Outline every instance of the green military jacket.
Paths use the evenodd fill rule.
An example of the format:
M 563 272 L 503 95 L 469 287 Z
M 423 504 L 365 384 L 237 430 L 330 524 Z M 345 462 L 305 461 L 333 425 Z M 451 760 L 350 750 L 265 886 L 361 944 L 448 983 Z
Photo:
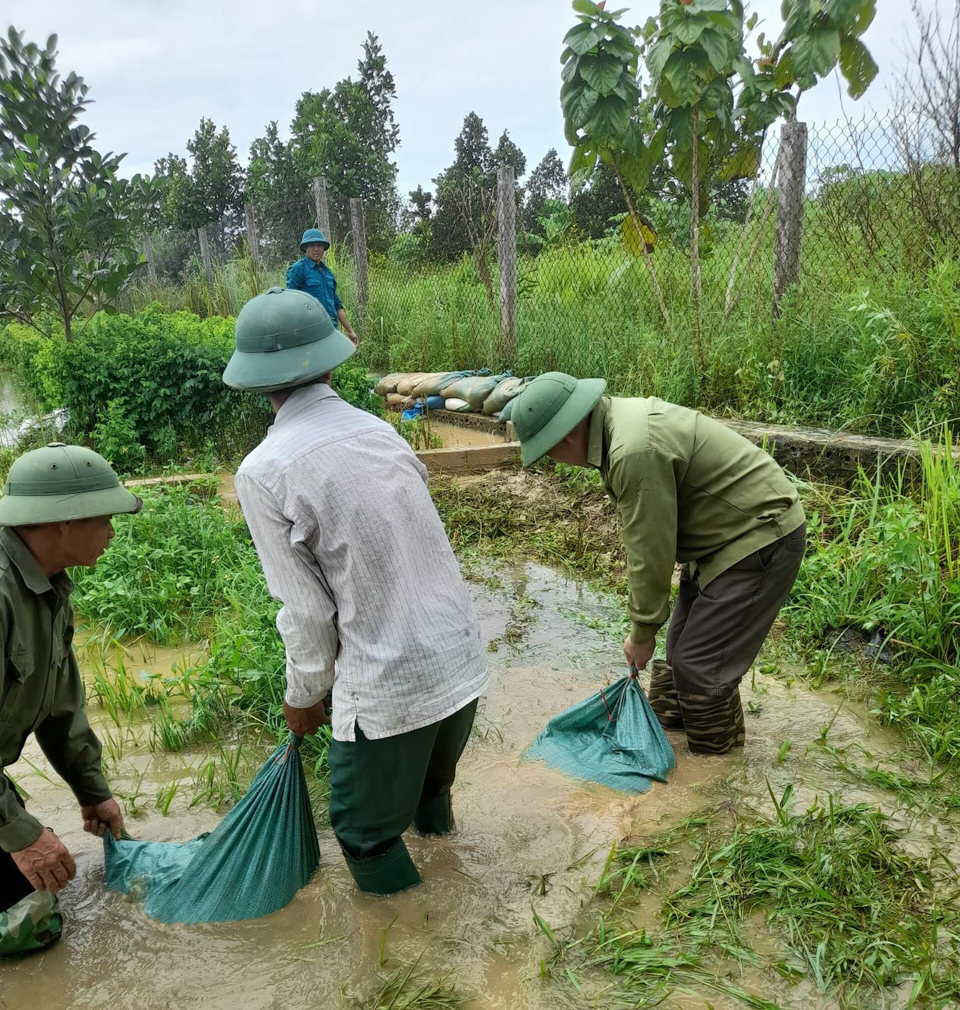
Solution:
M 670 590 L 675 562 L 693 562 L 701 589 L 725 569 L 800 527 L 806 519 L 795 488 L 769 454 L 722 424 L 693 410 L 653 398 L 617 398 L 604 396 L 592 413 L 589 427 L 588 462 L 599 469 L 608 493 L 616 506 L 627 557 L 631 638 L 639 644 L 649 641 L 669 615 Z
M 47 578 L 20 537 L 11 528 L 0 530 L 0 646 L 3 665 L 0 677 L 0 849 L 15 852 L 32 844 L 42 832 L 42 824 L 20 807 L 2 770 L 17 761 L 29 734 L 33 732 L 52 765 L 72 789 L 81 805 L 95 804 L 112 796 L 101 771 L 101 747 L 86 718 L 82 681 L 72 647 L 74 627 L 73 612 L 69 600 L 72 584 L 65 572 Z

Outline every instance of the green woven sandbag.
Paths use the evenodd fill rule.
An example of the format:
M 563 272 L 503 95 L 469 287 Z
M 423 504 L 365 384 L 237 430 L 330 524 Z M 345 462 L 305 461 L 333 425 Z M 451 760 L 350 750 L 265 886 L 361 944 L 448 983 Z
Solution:
M 440 394 L 447 398 L 457 398 L 462 399 L 469 403 L 472 410 L 480 411 L 486 398 L 509 373 L 505 373 L 497 376 L 472 376 L 459 379 L 444 388 Z
M 406 377 L 407 373 L 396 372 L 384 376 L 378 380 L 374 387 L 374 392 L 379 395 L 385 395 L 395 392 L 397 383 L 402 379 Z

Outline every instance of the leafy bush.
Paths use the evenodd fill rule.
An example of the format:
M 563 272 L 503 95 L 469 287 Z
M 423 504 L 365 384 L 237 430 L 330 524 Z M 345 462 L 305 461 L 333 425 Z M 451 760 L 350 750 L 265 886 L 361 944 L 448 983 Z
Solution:
M 98 450 L 121 473 L 135 472 L 142 466 L 145 457 L 144 446 L 138 441 L 136 429 L 126 413 L 122 399 L 115 399 L 109 402 L 106 417 L 94 427 L 92 434 Z
M 374 382 L 368 378 L 366 370 L 355 358 L 351 358 L 336 368 L 332 376 L 332 386 L 341 398 L 351 404 L 374 414 L 379 417 L 384 417 L 382 398 L 371 394 Z

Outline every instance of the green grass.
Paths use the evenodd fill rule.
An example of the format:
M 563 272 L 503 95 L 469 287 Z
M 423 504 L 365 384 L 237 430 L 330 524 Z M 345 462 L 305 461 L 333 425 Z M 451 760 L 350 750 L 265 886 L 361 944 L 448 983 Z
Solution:
M 911 855 L 882 813 L 866 804 L 841 805 L 832 797 L 800 814 L 791 811 L 790 789 L 766 814 L 738 818 L 731 829 L 724 818 L 697 817 L 642 845 L 614 850 L 597 888 L 596 926 L 576 939 L 563 939 L 540 919 L 553 951 L 544 970 L 567 990 L 601 992 L 604 1007 L 652 1007 L 677 992 L 704 997 L 711 991 L 752 1007 L 778 1007 L 768 996 L 802 979 L 839 1006 L 872 1006 L 906 991 L 910 996 L 895 1005 L 943 1007 L 960 997 L 960 893 L 956 869 L 936 850 L 927 859 Z M 654 893 L 660 909 L 649 929 L 637 929 L 630 911 L 638 896 Z M 690 847 L 695 851 L 691 870 L 683 870 Z

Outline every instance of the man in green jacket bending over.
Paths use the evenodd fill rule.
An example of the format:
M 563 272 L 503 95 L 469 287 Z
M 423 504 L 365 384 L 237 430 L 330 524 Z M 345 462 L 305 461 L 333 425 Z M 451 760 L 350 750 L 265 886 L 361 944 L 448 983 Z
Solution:
M 624 644 L 626 660 L 642 670 L 653 655 L 657 633 L 668 617 L 672 575 L 678 561 L 683 567 L 666 643 L 667 664 L 654 662 L 649 700 L 664 727 L 684 730 L 692 753 L 723 754 L 746 739 L 738 684 L 756 657 L 797 575 L 805 548 L 806 519 L 794 487 L 772 457 L 735 432 L 696 411 L 653 398 L 604 397 L 605 382 L 553 372 L 540 376 L 517 398 L 512 417 L 525 467 L 546 455 L 559 462 L 598 469 L 616 509 L 626 550 L 631 631 Z
M 17 761 L 29 734 L 34 733 L 47 758 L 78 798 L 84 829 L 101 837 L 108 828 L 119 839 L 124 820 L 101 771 L 101 746 L 86 717 L 82 682 L 72 646 L 74 623 L 69 597 L 73 586 L 65 570 L 75 565 L 94 566 L 113 538 L 112 514 L 139 511 L 140 499 L 124 489 L 107 461 L 90 449 L 56 443 L 27 453 L 13 462 L 0 504 L 0 605 L 0 646 L 3 665 L 0 669 L 0 954 L 17 953 L 47 945 L 59 936 L 60 920 L 54 895 L 76 874 L 72 856 L 52 830 L 30 815 L 3 769 Z

